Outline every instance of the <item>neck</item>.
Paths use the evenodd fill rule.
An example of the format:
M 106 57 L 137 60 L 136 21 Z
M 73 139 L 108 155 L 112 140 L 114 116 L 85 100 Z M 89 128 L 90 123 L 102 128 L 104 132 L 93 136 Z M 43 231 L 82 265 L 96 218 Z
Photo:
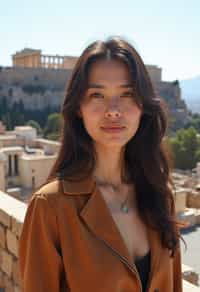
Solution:
M 120 149 L 115 149 L 109 148 L 111 149 L 105 148 L 101 148 L 97 146 L 95 149 L 96 149 L 96 153 L 97 159 L 95 169 L 93 175 L 99 183 L 112 185 L 113 186 L 120 186 L 122 183 L 121 173 L 124 166 L 124 151 Z
M 124 171 L 124 150 L 120 151 L 116 151 L 107 149 L 102 149 L 95 148 L 97 160 L 93 174 L 93 176 L 96 182 L 103 191 L 103 195 L 108 204 L 113 208 L 113 203 L 116 207 L 116 201 L 117 197 L 120 203 L 129 201 L 129 206 L 134 206 L 134 189 L 132 184 L 127 184 L 122 182 L 121 173 L 123 168 Z M 119 203 L 117 206 L 119 207 Z

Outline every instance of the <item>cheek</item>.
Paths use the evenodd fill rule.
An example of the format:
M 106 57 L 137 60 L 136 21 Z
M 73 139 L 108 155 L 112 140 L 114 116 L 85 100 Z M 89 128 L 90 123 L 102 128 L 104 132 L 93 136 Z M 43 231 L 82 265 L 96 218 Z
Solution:
M 98 135 L 98 130 L 100 123 L 101 118 L 102 120 L 102 111 L 101 107 L 95 106 L 96 107 L 92 106 L 82 109 L 82 120 L 84 127 L 86 131 L 93 140 L 96 140 L 99 134 Z
M 140 120 L 142 111 L 137 106 L 133 106 L 133 107 L 130 106 L 126 108 L 124 112 L 126 117 L 131 120 L 135 121 L 139 120 L 138 121 Z
M 92 120 L 96 120 L 103 114 L 104 110 L 104 108 L 100 105 L 96 104 L 98 105 L 89 105 L 86 107 L 82 109 L 82 115 L 84 120 L 87 121 Z
M 89 106 L 82 108 L 81 112 L 82 118 L 83 123 L 85 128 L 88 133 L 88 134 L 93 135 L 97 128 L 100 123 L 101 118 L 102 119 L 103 114 L 102 107 L 101 107 L 97 105 L 95 106 Z

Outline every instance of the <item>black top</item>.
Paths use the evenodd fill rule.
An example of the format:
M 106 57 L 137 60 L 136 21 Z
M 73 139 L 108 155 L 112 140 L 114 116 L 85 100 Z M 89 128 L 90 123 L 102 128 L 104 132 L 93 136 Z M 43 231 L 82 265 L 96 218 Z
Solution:
M 142 291 L 145 292 L 146 292 L 146 290 L 148 278 L 149 273 L 150 269 L 150 251 L 143 257 L 135 260 L 135 264 L 137 269 L 140 276 L 140 277 L 142 284 Z

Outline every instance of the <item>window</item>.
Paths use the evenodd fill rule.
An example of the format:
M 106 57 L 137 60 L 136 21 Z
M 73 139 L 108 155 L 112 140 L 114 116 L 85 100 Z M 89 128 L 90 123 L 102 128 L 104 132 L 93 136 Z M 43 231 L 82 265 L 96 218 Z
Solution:
M 36 177 L 32 176 L 32 189 L 35 189 L 35 178 Z
M 12 157 L 10 154 L 8 157 L 8 176 L 12 176 Z
M 18 175 L 19 174 L 18 163 L 18 156 L 16 153 L 14 156 L 14 165 L 15 175 Z

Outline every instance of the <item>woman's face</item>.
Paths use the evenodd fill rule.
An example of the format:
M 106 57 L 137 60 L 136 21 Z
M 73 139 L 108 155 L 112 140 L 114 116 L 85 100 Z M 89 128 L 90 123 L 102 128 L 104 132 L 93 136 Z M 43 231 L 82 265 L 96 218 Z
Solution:
M 79 116 L 82 118 L 85 129 L 93 140 L 98 146 L 111 147 L 123 147 L 135 134 L 139 126 L 142 111 L 135 101 L 135 92 L 132 86 L 128 68 L 124 63 L 117 60 L 99 60 L 91 65 L 88 77 L 88 88 L 83 98 L 80 108 Z

